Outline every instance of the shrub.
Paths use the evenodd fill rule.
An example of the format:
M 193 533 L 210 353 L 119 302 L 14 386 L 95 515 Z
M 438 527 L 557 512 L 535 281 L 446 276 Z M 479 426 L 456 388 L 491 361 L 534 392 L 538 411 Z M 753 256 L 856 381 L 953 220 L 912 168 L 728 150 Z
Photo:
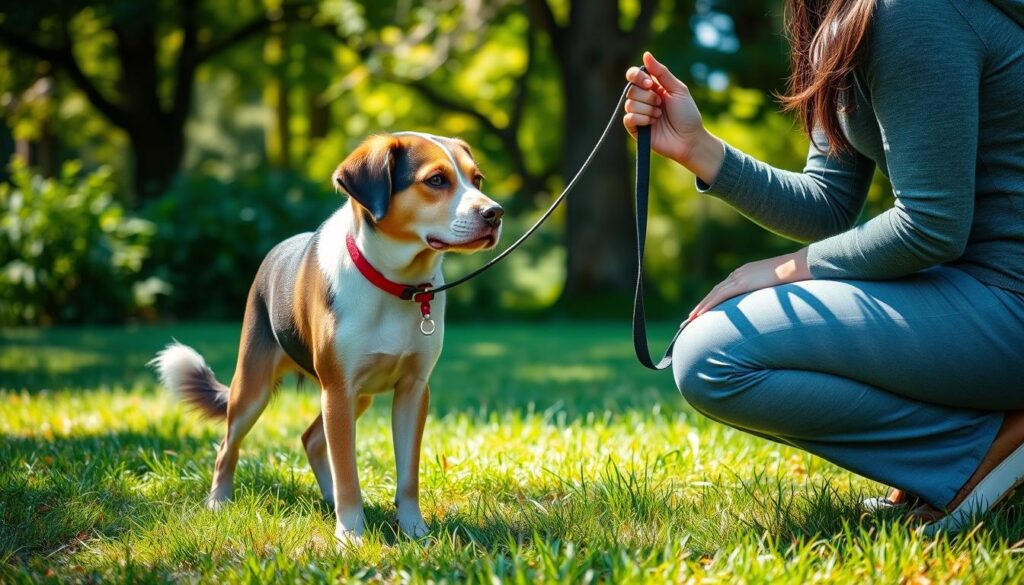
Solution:
M 170 284 L 170 294 L 158 298 L 158 310 L 164 317 L 215 319 L 241 319 L 246 297 L 260 263 L 268 251 L 280 241 L 298 233 L 313 230 L 344 202 L 344 197 L 329 189 L 329 185 L 310 182 L 290 173 L 270 170 L 251 173 L 229 183 L 208 177 L 180 176 L 170 190 L 145 210 L 142 215 L 155 225 L 155 235 L 145 269 L 146 273 Z
M 83 176 L 80 163 L 73 161 L 65 164 L 60 178 L 44 179 L 16 159 L 11 164 L 9 182 L 0 185 L 0 324 L 39 324 L 119 321 L 153 299 L 142 293 L 147 289 L 151 292 L 160 288 L 159 281 L 140 282 L 140 276 L 153 226 L 150 222 L 127 215 L 113 197 L 116 186 L 109 169 L 104 167 Z

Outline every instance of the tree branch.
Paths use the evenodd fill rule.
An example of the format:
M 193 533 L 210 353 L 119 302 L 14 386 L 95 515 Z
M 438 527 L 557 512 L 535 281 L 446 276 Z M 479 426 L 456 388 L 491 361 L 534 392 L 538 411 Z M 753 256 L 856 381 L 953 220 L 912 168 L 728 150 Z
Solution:
M 308 10 L 315 9 L 315 5 L 310 3 L 286 4 L 279 10 L 269 14 L 263 18 L 255 20 L 241 27 L 223 38 L 211 43 L 196 54 L 196 62 L 197 66 L 236 45 L 265 31 L 274 25 L 279 23 L 309 20 Z
M 121 107 L 108 100 L 81 69 L 73 54 L 72 46 L 68 44 L 57 48 L 44 46 L 0 27 L 0 43 L 23 54 L 49 62 L 56 69 L 64 70 L 94 106 L 115 125 L 124 128 L 127 123 L 126 111 Z
M 187 117 L 195 76 L 195 72 L 198 65 L 197 57 L 198 47 L 198 23 L 197 6 L 198 0 L 182 0 L 181 7 L 180 23 L 183 33 L 183 40 L 178 59 L 173 99 L 171 106 L 171 115 L 178 120 Z
M 641 4 L 640 11 L 637 16 L 630 31 L 627 33 L 629 42 L 632 50 L 646 42 L 651 31 L 651 24 L 659 4 L 659 0 L 641 0 Z
M 496 125 L 488 116 L 468 105 L 457 101 L 437 91 L 421 80 L 400 79 L 393 76 L 388 76 L 389 80 L 413 89 L 436 106 L 442 109 L 467 115 L 478 121 L 486 131 L 499 136 L 503 134 L 504 130 Z
M 485 131 L 495 136 L 500 140 L 514 167 L 516 172 L 522 178 L 524 186 L 530 191 L 536 191 L 543 183 L 544 174 L 539 176 L 531 172 L 526 163 L 518 138 L 518 120 L 516 125 L 511 124 L 503 128 L 496 125 L 488 116 L 468 105 L 457 101 L 439 92 L 420 80 L 403 80 L 391 78 L 391 81 L 413 89 L 434 105 L 444 110 L 465 114 L 478 121 Z M 535 192 L 525 193 L 532 197 Z
M 128 118 L 126 109 L 110 101 L 105 97 L 81 69 L 69 49 L 65 68 L 68 74 L 93 105 L 116 126 L 124 128 L 128 125 Z
M 562 38 L 565 31 L 564 27 L 558 24 L 547 0 L 526 0 L 528 11 L 533 17 L 531 20 L 540 25 L 548 35 L 553 45 L 561 45 L 563 42 Z M 579 1 L 592 1 L 590 0 L 576 0 Z
M 57 49 L 38 44 L 27 38 L 22 37 L 5 29 L 0 26 L 0 43 L 20 53 L 56 64 L 63 57 L 61 49 Z
M 528 27 L 527 31 L 526 46 L 527 60 L 522 74 L 518 76 L 516 83 L 516 91 L 513 97 L 513 101 L 511 109 L 509 126 L 515 131 L 520 127 L 527 98 L 529 77 L 535 64 L 536 40 L 536 35 L 534 27 Z

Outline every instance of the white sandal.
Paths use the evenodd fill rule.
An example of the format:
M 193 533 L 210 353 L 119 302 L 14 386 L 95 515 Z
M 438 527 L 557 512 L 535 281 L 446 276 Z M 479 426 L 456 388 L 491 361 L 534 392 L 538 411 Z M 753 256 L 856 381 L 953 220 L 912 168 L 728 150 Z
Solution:
M 1024 444 L 1017 448 L 982 479 L 955 509 L 945 516 L 924 526 L 923 531 L 925 535 L 932 536 L 944 531 L 953 534 L 964 528 L 966 524 L 974 515 L 986 512 L 1009 495 L 1024 482 Z
M 865 499 L 860 502 L 860 506 L 863 511 L 872 515 L 890 511 L 916 507 L 922 502 L 918 497 L 908 493 L 907 492 L 901 502 L 896 502 L 892 500 L 892 492 L 897 490 L 893 489 L 890 494 L 882 497 L 874 497 Z

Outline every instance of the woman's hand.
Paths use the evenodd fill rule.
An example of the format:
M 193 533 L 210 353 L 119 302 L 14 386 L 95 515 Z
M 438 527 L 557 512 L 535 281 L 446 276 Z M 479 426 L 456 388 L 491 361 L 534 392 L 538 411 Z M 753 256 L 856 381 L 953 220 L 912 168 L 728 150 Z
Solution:
M 703 300 L 691 311 L 688 320 L 695 319 L 724 301 L 736 296 L 761 289 L 799 281 L 812 279 L 807 263 L 807 247 L 793 253 L 745 264 L 734 271 L 722 282 L 715 286 Z
M 626 78 L 634 85 L 628 90 L 623 122 L 628 132 L 635 138 L 637 126 L 651 126 L 652 149 L 663 156 L 675 160 L 692 171 L 706 183 L 711 184 L 718 175 L 724 156 L 723 144 L 703 127 L 701 115 L 686 85 L 675 76 L 649 52 L 644 52 L 643 60 L 649 74 L 634 66 L 627 71 Z

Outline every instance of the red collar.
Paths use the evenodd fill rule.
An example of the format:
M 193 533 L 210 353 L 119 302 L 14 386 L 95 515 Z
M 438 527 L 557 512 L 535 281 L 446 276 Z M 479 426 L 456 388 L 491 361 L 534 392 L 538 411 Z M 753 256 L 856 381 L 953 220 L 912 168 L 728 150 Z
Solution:
M 390 280 L 371 265 L 359 248 L 352 233 L 348 233 L 346 241 L 347 250 L 355 265 L 362 275 L 372 284 L 381 290 L 398 298 L 419 303 L 423 317 L 423 323 L 421 323 L 421 331 L 426 335 L 433 333 L 433 322 L 431 318 L 430 304 L 434 297 L 433 293 L 428 291 L 432 286 L 431 282 L 414 286 L 397 283 Z

